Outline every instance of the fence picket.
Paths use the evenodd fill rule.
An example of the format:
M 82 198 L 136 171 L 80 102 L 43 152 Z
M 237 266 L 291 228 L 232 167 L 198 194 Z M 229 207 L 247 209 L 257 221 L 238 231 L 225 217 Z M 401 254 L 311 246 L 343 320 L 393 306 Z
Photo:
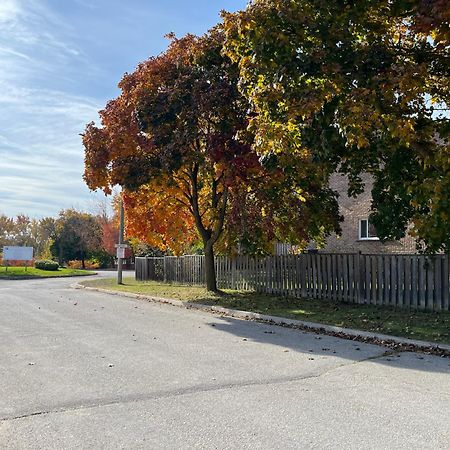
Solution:
M 426 265 L 426 258 L 423 256 L 418 257 L 419 280 L 418 290 L 419 298 L 419 303 L 418 305 L 419 309 L 425 309 L 426 305 L 426 268 L 425 263 Z
M 397 272 L 397 305 L 401 307 L 404 305 L 404 272 L 404 265 L 403 256 L 400 255 L 398 259 Z
M 427 263 L 428 261 L 426 273 L 427 292 L 426 305 L 426 309 L 433 310 L 434 306 L 434 286 L 433 282 L 434 282 L 433 270 L 433 265 L 434 261 L 431 261 L 429 257 L 427 257 Z
M 355 302 L 354 295 L 354 255 L 349 254 L 348 257 L 348 297 L 347 301 L 354 303 Z
M 418 271 L 418 267 L 419 261 L 417 257 L 413 256 L 411 259 L 411 267 L 412 265 L 411 272 L 411 307 L 416 310 L 418 303 L 418 292 L 419 286 Z
M 443 295 L 442 304 L 443 310 L 448 311 L 450 310 L 449 300 L 450 294 L 450 290 L 449 283 L 450 279 L 449 260 L 449 255 L 447 254 L 443 259 L 442 281 L 442 285 Z
M 371 295 L 370 288 L 371 290 L 371 273 L 370 269 L 371 267 L 370 263 L 371 261 L 370 256 L 364 256 L 365 279 L 365 303 L 369 304 L 370 303 Z
M 404 287 L 403 306 L 410 308 L 411 306 L 411 289 L 412 267 L 412 258 L 404 258 Z
M 442 268 L 442 261 L 440 257 L 435 259 L 434 276 L 435 274 L 434 281 L 434 290 L 435 294 L 434 299 L 434 310 L 439 311 L 442 309 L 442 276 L 441 272 Z
M 395 256 L 391 256 L 391 266 L 390 287 L 390 305 L 395 306 L 397 302 L 396 303 L 397 275 L 397 260 Z
M 377 298 L 376 303 L 380 305 L 384 304 L 383 303 L 383 295 L 384 291 L 383 280 L 383 265 L 384 259 L 383 255 L 378 255 L 376 259 L 377 259 Z

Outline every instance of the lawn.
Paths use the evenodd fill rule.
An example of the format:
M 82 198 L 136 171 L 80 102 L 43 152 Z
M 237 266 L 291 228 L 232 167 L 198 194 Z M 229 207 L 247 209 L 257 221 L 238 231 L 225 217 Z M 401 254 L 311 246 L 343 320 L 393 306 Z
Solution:
M 70 269 L 61 268 L 56 271 L 47 271 L 29 267 L 25 271 L 25 267 L 8 267 L 6 271 L 6 267 L 2 266 L 0 269 L 0 278 L 28 278 L 57 277 L 80 276 L 92 275 L 96 273 L 84 270 Z
M 81 284 L 88 286 L 147 295 L 218 306 L 301 320 L 369 331 L 416 339 L 450 344 L 450 313 L 444 312 L 439 313 L 423 311 L 411 311 L 371 305 L 357 305 L 320 300 L 298 299 L 266 295 L 253 292 L 225 290 L 223 295 L 209 294 L 203 287 L 193 286 L 170 285 L 157 282 L 138 282 L 131 278 L 125 278 L 124 285 L 118 286 L 115 279 L 88 280 Z

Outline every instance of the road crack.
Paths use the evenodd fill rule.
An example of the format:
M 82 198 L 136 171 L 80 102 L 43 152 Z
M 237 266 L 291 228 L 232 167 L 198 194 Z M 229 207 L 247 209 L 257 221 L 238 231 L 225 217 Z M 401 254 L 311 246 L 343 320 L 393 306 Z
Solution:
M 87 400 L 74 403 L 69 403 L 49 409 L 20 414 L 12 416 L 0 418 L 0 424 L 8 422 L 53 414 L 58 414 L 118 405 L 137 403 L 196 394 L 212 392 L 218 392 L 231 389 L 238 389 L 248 387 L 252 387 L 278 385 L 292 383 L 314 379 L 318 379 L 344 367 L 350 366 L 379 358 L 385 357 L 386 353 L 381 355 L 373 356 L 360 360 L 342 364 L 328 369 L 320 373 L 312 373 L 300 376 L 280 377 L 267 380 L 244 381 L 239 383 L 225 383 L 214 385 L 213 384 L 192 386 L 180 389 L 175 389 L 167 391 L 162 391 L 149 394 L 138 394 L 121 397 L 107 399 Z

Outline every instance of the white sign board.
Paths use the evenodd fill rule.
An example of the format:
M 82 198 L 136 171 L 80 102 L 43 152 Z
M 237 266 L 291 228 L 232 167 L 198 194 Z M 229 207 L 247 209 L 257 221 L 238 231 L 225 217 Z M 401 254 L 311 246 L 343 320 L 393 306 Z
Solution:
M 125 248 L 121 247 L 118 247 L 117 250 L 117 258 L 120 259 L 124 259 L 125 257 Z
M 33 259 L 33 247 L 26 247 L 8 246 L 3 247 L 3 260 L 7 261 L 7 260 L 30 261 Z

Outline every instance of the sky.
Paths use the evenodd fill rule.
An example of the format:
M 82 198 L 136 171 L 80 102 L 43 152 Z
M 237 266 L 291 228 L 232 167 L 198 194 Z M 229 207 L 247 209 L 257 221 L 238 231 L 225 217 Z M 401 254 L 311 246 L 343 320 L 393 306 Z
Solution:
M 61 209 L 73 207 L 88 211 L 103 195 L 89 192 L 82 179 L 84 154 L 80 136 L 87 122 L 98 121 L 98 112 L 108 101 L 119 94 L 117 85 L 124 73 L 133 71 L 139 62 L 164 50 L 168 42 L 163 36 L 172 31 L 181 36 L 187 33 L 202 34 L 219 20 L 219 10 L 234 11 L 245 7 L 246 0 L 167 0 L 0 0 L 0 213 L 12 216 L 22 213 L 37 218 L 57 214 Z

